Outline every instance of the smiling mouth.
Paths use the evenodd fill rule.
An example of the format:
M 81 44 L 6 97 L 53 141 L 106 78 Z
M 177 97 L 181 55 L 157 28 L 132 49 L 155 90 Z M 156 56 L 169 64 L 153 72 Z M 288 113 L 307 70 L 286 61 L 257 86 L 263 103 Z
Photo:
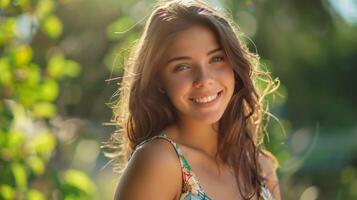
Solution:
M 190 98 L 190 100 L 196 103 L 205 104 L 205 103 L 209 103 L 215 100 L 222 94 L 223 90 L 222 90 L 217 93 L 213 95 L 206 96 L 197 98 Z

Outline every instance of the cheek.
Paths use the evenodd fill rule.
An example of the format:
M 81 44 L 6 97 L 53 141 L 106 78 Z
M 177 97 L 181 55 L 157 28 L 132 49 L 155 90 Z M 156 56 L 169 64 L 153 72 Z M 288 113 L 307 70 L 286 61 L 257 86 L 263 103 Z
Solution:
M 228 75 L 226 76 L 229 76 L 229 82 L 231 83 L 229 83 L 232 89 L 233 92 L 235 88 L 234 89 L 235 85 L 235 79 L 233 69 L 230 69 Z
M 216 73 L 219 77 L 222 82 L 229 88 L 227 89 L 234 91 L 235 82 L 233 69 L 229 66 L 225 67 L 218 72 Z
M 175 102 L 181 99 L 182 98 L 186 98 L 192 82 L 189 77 L 174 77 L 176 78 L 172 78 L 166 81 L 166 86 L 165 88 L 169 97 L 170 97 L 171 101 Z

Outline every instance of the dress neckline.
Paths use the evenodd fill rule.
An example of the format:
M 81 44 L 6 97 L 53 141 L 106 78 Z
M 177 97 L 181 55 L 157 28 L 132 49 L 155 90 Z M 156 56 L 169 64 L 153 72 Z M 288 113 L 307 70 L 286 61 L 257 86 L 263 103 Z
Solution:
M 171 143 L 172 143 L 175 148 L 177 154 L 178 154 L 180 160 L 183 176 L 185 172 L 184 170 L 188 170 L 187 171 L 191 177 L 190 177 L 198 188 L 197 187 L 198 190 L 196 194 L 202 198 L 202 200 L 213 200 L 206 193 L 199 180 L 197 176 L 194 172 L 186 159 L 183 154 L 181 149 L 177 143 L 167 136 L 165 132 L 163 132 L 160 134 L 156 136 L 163 137 L 166 139 Z M 271 193 L 267 187 L 265 182 L 263 182 L 263 183 L 260 187 L 260 191 L 262 199 L 263 200 L 275 200 Z M 187 180 L 182 180 L 185 181 Z

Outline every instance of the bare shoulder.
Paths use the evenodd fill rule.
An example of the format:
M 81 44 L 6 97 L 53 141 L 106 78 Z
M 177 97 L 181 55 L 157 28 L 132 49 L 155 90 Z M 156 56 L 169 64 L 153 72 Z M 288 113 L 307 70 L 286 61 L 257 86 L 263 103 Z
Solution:
M 266 180 L 267 185 L 269 190 L 272 194 L 276 200 L 280 200 L 281 199 L 279 185 L 278 177 L 277 176 L 276 171 L 279 166 L 278 162 L 274 155 L 270 152 L 265 150 L 263 150 L 258 159 L 261 170 L 261 174 Z
M 174 148 L 169 142 L 162 139 L 156 139 L 144 144 L 136 150 L 129 162 L 121 177 L 116 191 L 115 198 L 117 200 L 123 200 L 121 199 L 129 200 L 146 199 L 148 200 L 152 199 L 159 200 L 175 199 L 181 187 L 181 172 L 180 163 Z
M 279 164 L 277 160 L 274 155 L 270 152 L 266 150 L 262 150 L 260 155 L 259 158 L 259 162 L 260 166 L 262 169 L 263 176 L 267 176 L 268 175 L 267 173 L 275 172 L 279 166 Z

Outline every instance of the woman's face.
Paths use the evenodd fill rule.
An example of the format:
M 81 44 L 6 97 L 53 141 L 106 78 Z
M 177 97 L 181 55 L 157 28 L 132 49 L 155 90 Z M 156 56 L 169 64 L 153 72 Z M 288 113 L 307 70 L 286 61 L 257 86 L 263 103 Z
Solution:
M 195 25 L 176 34 L 171 43 L 164 57 L 165 63 L 161 72 L 162 83 L 162 87 L 175 107 L 180 120 L 193 120 L 211 124 L 217 122 L 223 114 L 233 94 L 235 82 L 233 70 L 221 46 L 217 41 L 214 32 L 203 26 Z

